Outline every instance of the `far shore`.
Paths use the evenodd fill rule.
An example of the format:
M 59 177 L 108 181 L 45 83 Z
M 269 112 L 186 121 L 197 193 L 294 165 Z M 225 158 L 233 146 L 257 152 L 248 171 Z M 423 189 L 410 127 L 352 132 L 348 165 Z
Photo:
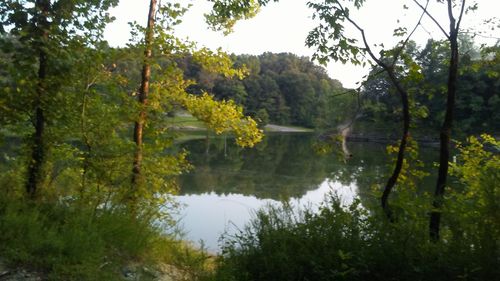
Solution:
M 268 124 L 263 127 L 264 132 L 272 132 L 295 133 L 299 133 L 314 132 L 314 129 L 307 128 L 295 126 L 278 125 L 272 124 Z M 207 131 L 206 127 L 200 126 L 197 124 L 189 124 L 187 125 L 177 124 L 174 126 L 170 127 L 171 129 L 181 131 Z

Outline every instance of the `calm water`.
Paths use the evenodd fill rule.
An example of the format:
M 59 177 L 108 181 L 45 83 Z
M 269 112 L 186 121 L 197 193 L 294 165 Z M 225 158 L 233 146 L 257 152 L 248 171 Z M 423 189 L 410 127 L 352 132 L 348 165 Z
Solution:
M 315 137 L 311 134 L 277 134 L 267 136 L 262 143 L 252 149 L 238 148 L 231 139 L 224 140 L 224 138 L 211 139 L 208 143 L 204 140 L 196 140 L 188 141 L 180 145 L 190 151 L 189 161 L 196 167 L 189 173 L 179 179 L 181 190 L 178 200 L 185 206 L 180 213 L 181 223 L 189 240 L 196 242 L 203 241 L 210 251 L 218 251 L 218 238 L 225 231 L 232 233 L 241 228 L 251 219 L 253 211 L 268 204 L 279 204 L 280 200 L 289 200 L 298 206 L 319 204 L 328 192 L 337 192 L 347 203 L 357 196 L 363 201 L 373 199 L 368 195 L 371 185 L 378 183 L 384 183 L 390 161 L 385 152 L 385 145 L 369 143 L 349 143 L 348 147 L 353 157 L 346 160 L 341 154 L 318 155 L 313 148 Z

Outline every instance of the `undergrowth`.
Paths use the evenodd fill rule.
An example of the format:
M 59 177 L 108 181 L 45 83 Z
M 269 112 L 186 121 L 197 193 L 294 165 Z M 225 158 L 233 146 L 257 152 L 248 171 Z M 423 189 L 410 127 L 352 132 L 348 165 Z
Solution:
M 12 268 L 21 267 L 31 271 L 40 272 L 49 280 L 123 280 L 123 268 L 128 264 L 133 263 L 155 268 L 158 265 L 170 265 L 196 279 L 208 274 L 207 267 L 209 259 L 203 250 L 196 249 L 172 234 L 167 234 L 148 219 L 135 217 L 123 210 L 113 210 L 84 208 L 80 205 L 71 206 L 59 204 L 43 204 L 20 200 L 10 200 L 2 196 L 0 200 L 0 258 Z

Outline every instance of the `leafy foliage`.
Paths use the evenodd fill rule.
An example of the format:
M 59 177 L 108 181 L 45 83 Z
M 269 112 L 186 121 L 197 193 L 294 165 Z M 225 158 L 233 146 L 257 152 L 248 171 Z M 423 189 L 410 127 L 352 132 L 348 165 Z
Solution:
M 170 148 L 176 135 L 169 128 L 166 114 L 175 108 L 183 107 L 191 111 L 218 133 L 229 131 L 234 132 L 240 145 L 252 146 L 261 140 L 262 134 L 254 120 L 244 116 L 242 110 L 231 101 L 220 102 L 207 95 L 199 97 L 188 94 L 187 88 L 197 82 L 184 77 L 177 64 L 178 58 L 189 54 L 200 67 L 223 77 L 242 77 L 245 73 L 244 68 L 234 68 L 231 58 L 224 53 L 196 47 L 194 43 L 184 41 L 173 36 L 173 27 L 180 23 L 180 17 L 188 10 L 177 3 L 168 3 L 159 7 L 158 22 L 151 45 L 154 51 L 151 60 L 153 72 L 149 104 L 136 103 L 136 95 L 143 61 L 130 59 L 131 55 L 141 57 L 145 43 L 143 36 L 145 29 L 135 23 L 135 40 L 128 49 L 112 49 L 102 39 L 102 28 L 111 19 L 106 11 L 118 1 L 47 1 L 36 1 L 33 9 L 33 1 L 3 1 L 0 5 L 0 25 L 2 29 L 0 40 L 1 73 L 0 86 L 0 112 L 2 147 L 0 190 L 9 197 L 2 197 L 2 210 L 0 217 L 2 232 L 2 257 L 15 264 L 29 264 L 48 273 L 53 280 L 112 280 L 117 278 L 115 269 L 126 260 L 146 257 L 156 239 L 168 239 L 156 226 L 171 227 L 174 223 L 169 215 L 176 204 L 171 197 L 177 190 L 175 177 L 190 168 L 185 151 L 174 151 Z M 130 180 L 136 145 L 131 139 L 133 124 L 142 113 L 148 116 L 145 128 L 145 138 L 141 148 L 143 153 L 142 174 L 146 180 L 137 188 L 133 187 Z M 30 145 L 42 151 L 36 200 L 24 203 L 26 175 L 32 164 Z M 136 204 L 134 213 L 127 212 L 128 203 L 132 197 Z M 100 272 L 100 268 L 107 265 L 106 256 L 113 260 L 110 270 Z M 47 29 L 36 21 L 36 16 L 49 25 Z M 40 119 L 44 132 L 38 136 Z M 38 138 L 35 147 L 32 135 Z
M 225 0 L 221 1 L 217 0 L 209 0 L 214 3 L 212 10 L 210 14 L 205 15 L 207 23 L 216 31 L 224 31 L 225 34 L 229 34 L 234 26 L 236 22 L 242 19 L 248 19 L 254 17 L 257 13 L 259 9 L 262 5 L 265 5 L 272 0 Z M 273 0 L 276 2 L 279 0 Z

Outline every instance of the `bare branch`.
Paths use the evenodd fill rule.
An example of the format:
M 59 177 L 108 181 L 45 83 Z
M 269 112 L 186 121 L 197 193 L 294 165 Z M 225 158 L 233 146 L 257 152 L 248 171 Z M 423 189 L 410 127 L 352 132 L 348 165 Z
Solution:
M 352 92 L 356 92 L 359 87 L 355 89 L 349 89 L 341 93 L 332 95 L 331 97 L 336 97 L 344 95 L 354 93 Z
M 407 37 L 401 46 L 397 51 L 393 58 L 392 67 L 395 64 L 399 56 L 404 49 L 409 40 L 414 33 L 421 24 L 421 22 L 427 10 L 428 5 L 430 0 L 427 0 L 426 4 L 422 13 L 417 23 L 411 32 Z
M 365 33 L 364 29 L 360 27 L 357 23 L 350 18 L 344 8 L 339 2 L 338 4 L 344 15 L 347 20 L 354 26 L 358 29 L 361 34 L 365 48 L 365 49 L 373 60 L 378 64 L 383 67 L 386 68 L 390 68 L 385 63 L 376 57 L 371 49 L 370 45 L 368 43 Z
M 456 29 L 456 20 L 453 14 L 452 1 L 453 0 L 447 0 L 448 18 L 449 16 L 450 24 L 450 37 L 453 37 L 453 33 L 455 33 Z
M 488 39 L 493 39 L 500 40 L 500 37 L 491 36 L 485 35 L 483 35 L 479 33 L 468 31 L 462 31 L 458 33 L 467 34 L 472 34 L 472 36 L 476 36 Z
M 360 86 L 356 89 L 354 89 L 356 95 L 357 101 L 357 105 L 356 110 L 353 115 L 353 116 L 349 122 L 350 123 L 345 124 L 345 126 L 337 129 L 341 132 L 348 128 L 352 126 L 358 117 L 361 111 L 361 105 L 360 92 L 361 86 Z
M 462 3 L 462 5 L 460 13 L 457 24 L 456 25 L 456 29 L 458 33 L 463 16 L 465 9 L 465 2 L 467 1 L 463 0 Z
M 369 74 L 366 80 L 362 82 L 360 86 L 359 86 L 355 89 L 350 89 L 342 93 L 333 96 L 331 97 L 336 97 L 342 95 L 350 93 L 352 93 L 356 94 L 357 100 L 357 107 L 355 112 L 349 123 L 344 126 L 338 130 L 342 131 L 352 126 L 359 115 L 361 111 L 361 103 L 360 94 L 361 88 L 366 85 L 365 84 L 384 72 L 387 70 L 383 69 L 380 70 L 373 74 Z
M 425 15 L 426 13 L 432 21 L 436 24 L 438 28 L 442 31 L 446 38 L 450 39 L 450 36 L 443 28 L 435 18 L 416 0 L 413 0 L 421 9 L 425 11 Z
M 365 31 L 354 21 L 349 16 L 349 15 L 339 2 L 338 0 L 337 3 L 345 18 L 354 26 L 358 29 L 361 34 L 366 51 L 377 64 L 385 70 L 400 96 L 403 107 L 403 131 L 399 146 L 397 160 L 392 174 L 386 184 L 381 199 L 381 204 L 383 209 L 390 221 L 393 221 L 393 216 L 388 204 L 388 197 L 397 182 L 403 166 L 404 156 L 409 136 L 410 118 L 409 110 L 408 93 L 402 86 L 395 73 L 393 65 L 389 66 L 380 59 L 375 56 L 370 47 L 366 38 Z M 425 8 L 424 11 L 428 14 Z
M 384 72 L 385 72 L 385 69 L 382 69 L 373 74 L 369 74 L 366 80 L 362 82 L 361 81 L 361 85 L 354 89 L 349 89 L 341 93 L 330 96 L 332 97 L 336 97 L 348 94 L 353 93 L 353 92 L 358 93 L 365 84 Z

